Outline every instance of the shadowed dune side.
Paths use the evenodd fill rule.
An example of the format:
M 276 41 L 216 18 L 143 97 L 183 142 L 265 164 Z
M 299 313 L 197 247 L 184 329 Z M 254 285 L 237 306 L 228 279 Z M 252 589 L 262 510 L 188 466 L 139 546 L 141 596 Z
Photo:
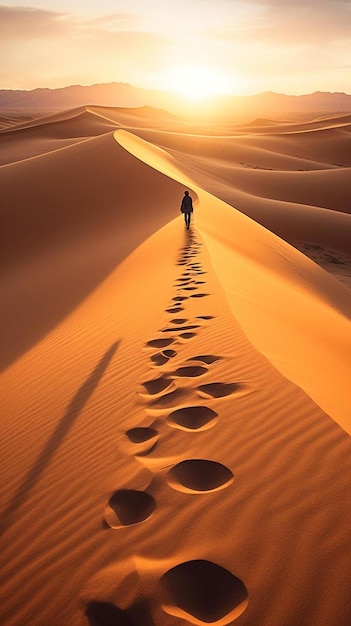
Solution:
M 23 110 L 2 109 L 1 116 L 1 120 L 4 125 L 1 129 L 1 131 L 11 128 L 18 127 L 22 125 L 31 124 L 40 117 L 41 119 L 42 115 L 27 109 Z
M 18 122 L 12 114 L 7 115 L 3 112 L 0 116 L 0 132 L 11 127 L 12 127 L 18 123 Z
M 0 133 L 0 166 L 47 153 L 73 144 L 88 138 L 104 134 L 116 128 L 117 124 L 92 113 L 84 108 L 42 118 L 18 125 Z
M 1 216 L 3 239 L 1 254 L 2 275 L 1 280 L 1 325 L 3 332 L 1 367 L 5 366 L 27 349 L 54 326 L 93 289 L 124 258 L 146 238 L 173 218 L 183 191 L 181 186 L 133 157 L 116 143 L 110 133 L 43 156 L 0 168 L 0 184 L 2 192 Z
M 103 123 L 106 125 L 112 120 L 103 119 L 96 116 L 84 106 L 74 108 L 39 116 L 22 121 L 18 121 L 10 128 L 0 133 L 3 135 L 19 133 L 25 130 L 29 131 L 36 129 L 44 133 L 51 130 L 60 136 L 60 131 L 65 135 L 73 132 L 73 136 L 79 136 L 83 128 L 87 128 L 88 123 L 92 129 L 92 123 L 98 126 Z
M 349 409 L 351 401 L 349 385 L 349 356 L 351 349 L 350 319 L 351 315 L 351 300 L 349 290 L 293 248 L 273 234 L 234 209 L 193 184 L 199 200 L 197 225 L 208 248 L 213 267 L 224 289 L 231 309 L 255 348 L 262 352 L 281 373 L 303 389 L 332 417 L 347 431 L 351 432 Z M 123 130 L 115 132 L 116 140 L 138 157 L 185 184 L 190 184 L 186 174 L 181 174 L 179 165 L 171 156 L 163 157 L 164 152 Z

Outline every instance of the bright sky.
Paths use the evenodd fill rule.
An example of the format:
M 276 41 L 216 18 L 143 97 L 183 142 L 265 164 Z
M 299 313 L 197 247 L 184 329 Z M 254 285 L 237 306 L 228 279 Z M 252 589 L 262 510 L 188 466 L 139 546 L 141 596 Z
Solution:
M 315 91 L 343 91 L 351 94 L 351 0 L 127 0 L 29 0 L 20 5 L 14 0 L 0 6 L 0 89 L 32 89 L 38 87 L 60 87 L 76 84 L 86 85 L 109 82 L 127 82 L 140 87 L 156 89 L 187 90 L 198 96 L 214 93 L 254 94 L 269 90 L 289 94 L 311 93 Z

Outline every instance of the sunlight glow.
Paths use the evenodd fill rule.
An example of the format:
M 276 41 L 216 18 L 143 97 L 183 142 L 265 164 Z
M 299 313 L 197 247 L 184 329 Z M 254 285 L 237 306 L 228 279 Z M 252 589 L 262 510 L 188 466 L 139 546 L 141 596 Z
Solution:
M 184 66 L 174 68 L 169 71 L 166 80 L 165 89 L 179 93 L 191 100 L 197 100 L 220 94 L 229 93 L 229 80 L 217 73 L 213 69 L 197 66 Z

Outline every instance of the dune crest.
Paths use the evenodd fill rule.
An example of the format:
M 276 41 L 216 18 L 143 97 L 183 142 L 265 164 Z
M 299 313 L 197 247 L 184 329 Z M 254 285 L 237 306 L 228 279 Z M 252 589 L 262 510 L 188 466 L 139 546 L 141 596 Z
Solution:
M 158 112 L 87 106 L 39 121 L 26 116 L 20 129 L 9 115 L 4 132 L 0 132 L 3 243 L 1 282 L 2 319 L 1 390 L 2 403 L 1 588 L 0 622 L 9 626 L 109 626 L 255 625 L 264 626 L 350 626 L 350 582 L 351 450 L 347 361 L 350 344 L 350 290 L 307 257 L 325 258 L 323 244 L 300 239 L 301 253 L 289 244 L 314 212 L 328 215 L 318 236 L 333 251 L 329 265 L 347 275 L 346 242 L 350 214 L 305 204 L 307 217 L 301 218 L 302 206 L 290 202 L 285 222 L 283 201 L 277 200 L 273 212 L 270 199 L 260 196 L 269 181 L 253 165 L 274 168 L 273 178 L 283 192 L 285 172 L 304 164 L 320 182 L 324 173 L 347 173 L 347 120 L 315 120 L 312 127 L 266 123 L 233 129 L 233 124 L 193 128 Z M 271 221 L 286 241 L 234 208 L 246 195 L 263 220 Z M 178 207 L 186 187 L 194 198 L 193 221 L 188 231 Z M 321 165 L 312 153 L 316 148 L 325 150 Z M 305 172 L 295 172 L 298 186 Z M 337 154 L 341 165 L 331 165 Z
M 129 137 L 126 131 L 117 131 L 115 139 L 131 152 L 149 164 L 186 185 L 191 185 L 199 199 L 199 212 L 198 227 L 206 242 L 213 265 L 233 311 L 251 341 L 283 374 L 302 388 L 332 417 L 347 431 L 351 433 L 349 409 L 351 398 L 348 382 L 349 374 L 349 355 L 351 351 L 351 301 L 349 292 L 329 275 L 317 267 L 283 241 L 223 202 L 205 192 L 181 174 L 176 164 L 172 163 L 167 155 L 163 158 L 164 153 L 136 137 Z

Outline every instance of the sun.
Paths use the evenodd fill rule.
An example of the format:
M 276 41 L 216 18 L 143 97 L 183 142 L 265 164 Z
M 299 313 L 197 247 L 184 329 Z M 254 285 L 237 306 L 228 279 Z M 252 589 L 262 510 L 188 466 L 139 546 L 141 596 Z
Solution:
M 189 66 L 175 67 L 169 70 L 166 80 L 166 89 L 175 92 L 179 93 L 189 99 L 194 100 L 202 100 L 217 95 L 229 92 L 229 81 L 213 69 L 199 66 Z

